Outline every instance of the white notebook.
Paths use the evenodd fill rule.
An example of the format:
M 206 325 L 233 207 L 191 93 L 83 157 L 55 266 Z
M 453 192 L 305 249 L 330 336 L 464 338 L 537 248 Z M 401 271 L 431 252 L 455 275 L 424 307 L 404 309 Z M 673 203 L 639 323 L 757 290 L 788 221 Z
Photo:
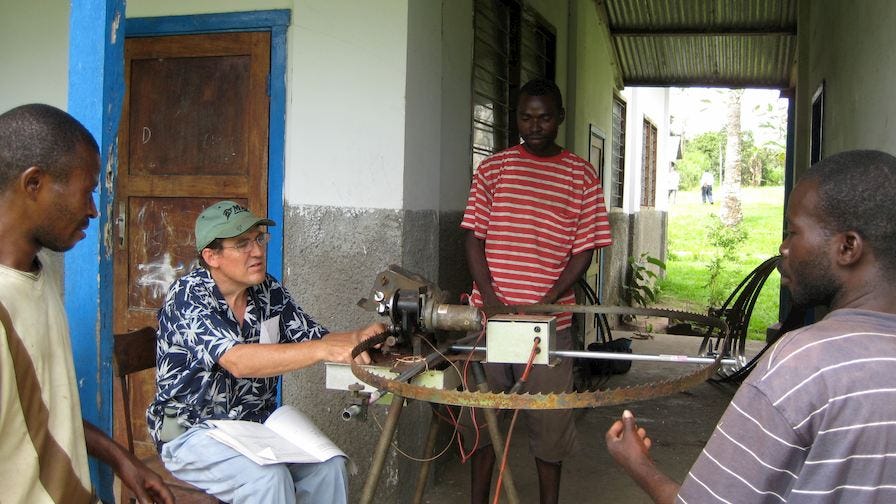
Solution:
M 263 423 L 235 420 L 213 420 L 208 422 L 215 427 L 210 431 L 209 435 L 243 454 L 260 465 L 283 463 L 296 463 L 323 462 L 335 456 L 346 456 L 344 452 L 340 449 L 303 414 L 293 407 L 286 405 L 279 408 Z

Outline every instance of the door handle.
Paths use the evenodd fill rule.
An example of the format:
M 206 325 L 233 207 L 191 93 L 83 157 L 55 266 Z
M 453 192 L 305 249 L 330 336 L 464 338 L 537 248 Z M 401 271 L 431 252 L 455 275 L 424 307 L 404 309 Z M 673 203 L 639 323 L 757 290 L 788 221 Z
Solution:
M 120 250 L 126 249 L 125 248 L 126 216 L 126 208 L 124 202 L 119 202 L 119 207 L 118 216 L 116 220 L 118 227 L 118 245 Z

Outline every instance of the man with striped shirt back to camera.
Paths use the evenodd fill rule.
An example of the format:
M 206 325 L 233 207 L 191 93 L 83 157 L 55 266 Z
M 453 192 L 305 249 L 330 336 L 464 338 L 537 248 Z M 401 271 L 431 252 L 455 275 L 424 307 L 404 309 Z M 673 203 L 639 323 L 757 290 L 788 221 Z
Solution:
M 594 249 L 611 244 L 610 229 L 599 176 L 588 162 L 556 144 L 558 129 L 565 117 L 560 91 L 554 82 L 536 78 L 521 87 L 517 113 L 517 126 L 523 142 L 483 160 L 475 174 L 461 227 L 467 230 L 465 245 L 467 261 L 474 283 L 471 300 L 475 306 L 520 305 L 538 303 L 574 304 L 573 284 L 587 271 Z M 575 448 L 576 435 L 572 410 L 522 411 L 529 430 L 530 450 L 535 457 L 542 503 L 558 502 L 562 460 Z M 471 503 L 483 503 L 488 501 L 495 456 L 488 435 L 479 435 L 478 449 L 471 457 Z M 563 359 L 559 366 L 534 366 L 522 392 L 571 392 L 573 384 L 572 359 Z M 524 365 L 486 364 L 485 369 L 489 387 L 494 391 L 508 391 L 520 377 Z M 571 349 L 571 313 L 563 313 L 557 317 L 557 349 Z M 471 435 L 465 432 L 464 443 L 469 444 Z
M 615 459 L 656 502 L 811 503 L 896 503 L 896 279 L 896 157 L 877 151 L 848 151 L 822 160 L 804 175 L 792 192 L 786 215 L 787 234 L 780 248 L 782 285 L 788 288 L 796 306 L 827 306 L 830 312 L 819 322 L 784 335 L 764 357 L 737 392 L 708 443 L 681 486 L 658 471 L 648 454 L 651 443 L 628 410 L 606 433 L 607 447 Z

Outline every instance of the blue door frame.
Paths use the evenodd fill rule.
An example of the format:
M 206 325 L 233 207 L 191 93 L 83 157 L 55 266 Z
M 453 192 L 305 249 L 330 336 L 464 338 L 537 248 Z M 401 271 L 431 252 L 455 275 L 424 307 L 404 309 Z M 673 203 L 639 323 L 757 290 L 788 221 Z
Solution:
M 125 37 L 149 36 L 236 31 L 270 31 L 271 35 L 268 200 L 268 216 L 276 222 L 283 223 L 283 186 L 285 170 L 286 37 L 291 14 L 289 10 L 274 10 L 234 13 L 125 19 L 125 0 L 73 0 L 71 5 L 69 65 L 68 111 L 82 122 L 95 136 L 100 146 L 103 169 L 95 199 L 100 215 L 88 228 L 86 238 L 65 256 L 65 305 L 69 321 L 83 417 L 111 435 L 112 427 L 112 360 L 113 270 L 112 257 L 114 192 L 118 166 L 117 137 L 125 88 L 123 63 Z M 113 502 L 113 476 L 108 467 L 91 460 L 91 472 L 94 485 L 101 500 Z M 273 276 L 282 277 L 283 249 L 283 225 L 272 228 L 268 265 Z

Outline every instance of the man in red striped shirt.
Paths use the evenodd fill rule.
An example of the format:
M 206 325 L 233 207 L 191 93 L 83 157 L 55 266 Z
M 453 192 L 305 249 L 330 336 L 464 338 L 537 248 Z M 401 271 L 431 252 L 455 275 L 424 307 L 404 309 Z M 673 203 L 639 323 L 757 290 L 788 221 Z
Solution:
M 588 270 L 595 249 L 611 244 L 610 229 L 599 176 L 588 162 L 556 144 L 558 129 L 565 117 L 560 91 L 554 82 L 535 78 L 520 89 L 516 124 L 523 143 L 484 159 L 475 174 L 461 227 L 468 230 L 465 245 L 467 261 L 474 283 L 471 300 L 475 306 L 515 305 L 539 303 L 575 303 L 572 285 Z M 558 502 L 562 460 L 574 449 L 576 436 L 572 410 L 529 410 L 521 412 L 530 431 L 530 449 L 534 456 L 539 477 L 541 503 Z M 572 359 L 564 359 L 555 367 L 535 366 L 522 392 L 563 392 L 572 390 Z M 473 453 L 471 466 L 472 480 L 471 503 L 487 502 L 495 458 L 492 447 L 486 446 Z M 519 378 L 524 365 L 487 364 L 485 368 L 490 390 L 507 391 Z M 571 312 L 557 316 L 557 349 L 571 349 Z M 488 444 L 487 435 L 480 440 Z

